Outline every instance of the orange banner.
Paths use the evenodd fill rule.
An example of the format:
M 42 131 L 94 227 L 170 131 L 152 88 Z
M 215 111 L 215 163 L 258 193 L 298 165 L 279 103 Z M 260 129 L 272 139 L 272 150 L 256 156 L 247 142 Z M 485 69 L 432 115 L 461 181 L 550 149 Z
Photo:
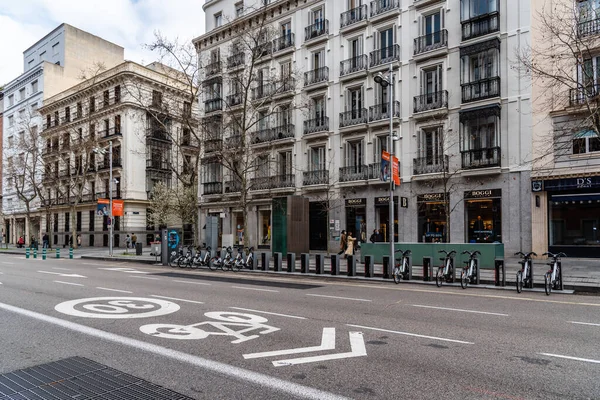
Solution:
M 122 200 L 115 200 L 113 199 L 112 209 L 113 217 L 118 216 L 120 217 L 124 215 L 124 201 Z
M 119 216 L 124 216 L 124 200 L 119 200 L 113 199 L 112 206 L 112 217 Z M 100 216 L 108 216 L 109 199 L 98 199 L 97 204 L 98 202 L 97 209 L 97 214 Z
M 394 182 L 395 185 L 399 186 L 400 184 L 399 162 L 398 158 L 394 156 L 392 156 L 392 174 Z

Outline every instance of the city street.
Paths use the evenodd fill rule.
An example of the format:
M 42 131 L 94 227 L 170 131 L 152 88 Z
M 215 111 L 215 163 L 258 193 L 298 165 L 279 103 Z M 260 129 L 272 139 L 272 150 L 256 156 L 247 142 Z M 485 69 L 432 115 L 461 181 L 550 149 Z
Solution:
M 197 399 L 277 399 L 288 398 L 333 399 L 344 398 L 369 399 L 585 399 L 600 398 L 600 298 L 595 296 L 563 295 L 469 288 L 443 287 L 376 281 L 333 281 L 326 277 L 276 276 L 258 273 L 179 269 L 142 264 L 60 259 L 28 259 L 15 255 L 1 255 L 0 260 L 0 374 L 75 356 L 89 359 Z

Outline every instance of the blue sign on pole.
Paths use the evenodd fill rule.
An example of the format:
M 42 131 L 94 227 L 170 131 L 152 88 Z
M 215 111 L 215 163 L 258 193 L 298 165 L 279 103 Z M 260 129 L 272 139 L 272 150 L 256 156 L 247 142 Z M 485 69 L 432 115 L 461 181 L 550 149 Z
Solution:
M 178 232 L 175 230 L 170 230 L 168 236 L 168 244 L 170 249 L 177 249 L 180 240 Z

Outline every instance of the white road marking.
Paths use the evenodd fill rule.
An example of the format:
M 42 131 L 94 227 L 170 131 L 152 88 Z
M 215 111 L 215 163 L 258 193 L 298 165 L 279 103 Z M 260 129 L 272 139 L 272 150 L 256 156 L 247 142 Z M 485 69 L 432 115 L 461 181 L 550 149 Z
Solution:
M 178 298 L 170 297 L 155 295 L 149 295 L 152 297 L 160 298 L 164 299 L 173 300 L 179 301 L 192 303 L 199 304 L 204 304 L 204 302 L 190 300 Z
M 0 282 L 0 285 L 2 285 L 2 282 Z
M 68 285 L 79 286 L 85 286 L 82 284 L 74 283 L 70 282 L 58 281 L 54 281 L 52 282 L 59 283 Z
M 561 355 L 546 353 L 537 353 L 539 354 L 551 357 L 554 357 L 559 358 L 572 360 L 586 362 L 600 364 L 600 360 L 588 359 L 576 357 Z
M 272 351 L 256 353 L 245 354 L 242 356 L 246 359 L 249 359 L 271 357 L 284 355 L 295 354 L 320 351 L 333 350 L 335 349 L 335 328 L 323 328 L 321 343 L 319 346 L 315 346 Z
M 231 286 L 231 288 L 241 289 L 246 290 L 261 291 L 266 292 L 270 292 L 279 293 L 279 291 L 278 290 L 262 289 L 256 288 L 252 288 L 236 286 Z
M 273 361 L 273 365 L 277 367 L 281 366 L 285 366 L 332 360 L 364 356 L 368 355 L 367 354 L 362 332 L 350 332 L 349 334 L 351 347 L 351 351 L 349 352 L 335 354 L 321 355 L 316 356 L 283 360 Z
M 125 290 L 114 289 L 101 287 L 96 287 L 96 289 L 104 290 L 109 291 L 124 293 L 127 293 L 132 294 L 133 292 Z
M 2 273 L 4 272 L 0 272 L 0 275 L 4 274 Z
M 52 269 L 57 270 L 62 270 L 69 271 L 72 269 L 66 268 L 56 267 L 52 267 Z
M 373 300 L 366 299 L 354 298 L 342 297 L 325 295 L 313 294 L 306 294 L 307 296 L 322 297 L 327 298 L 331 298 L 347 300 L 359 301 L 366 302 L 370 302 Z
M 580 322 L 572 321 L 568 321 L 569 323 L 576 324 L 584 325 L 595 326 L 600 326 L 600 324 L 598 323 L 592 323 Z
M 398 334 L 408 336 L 437 340 L 456 343 L 465 344 L 474 344 L 473 342 L 469 342 L 458 340 L 438 337 L 423 335 L 405 332 L 389 330 L 380 328 L 369 327 L 365 326 L 349 324 L 346 324 L 347 326 L 365 329 L 369 329 L 379 331 Z
M 80 263 L 83 265 L 97 266 L 101 266 L 105 267 L 106 265 L 107 264 L 95 263 Z
M 127 267 L 113 267 L 109 268 L 99 268 L 97 269 L 104 270 L 113 271 L 129 273 L 136 274 L 150 274 L 151 272 L 137 270 L 133 268 Z
M 85 276 L 77 274 L 67 274 L 55 272 L 43 271 L 37 271 L 38 273 L 42 273 L 49 274 L 58 275 L 62 277 L 86 278 Z
M 411 306 L 415 307 L 426 308 L 444 310 L 451 311 L 455 311 L 471 313 L 483 314 L 487 315 L 506 316 L 510 316 L 507 314 L 489 312 L 477 311 L 473 310 L 461 309 L 450 308 L 433 306 L 421 305 L 412 304 Z
M 236 307 L 228 307 L 231 309 L 246 311 L 258 312 L 259 313 L 278 316 L 304 320 L 307 318 L 303 317 L 290 315 L 276 313 L 258 310 L 244 308 Z
M 194 284 L 199 285 L 203 285 L 210 286 L 213 284 L 201 282 L 186 281 L 178 280 L 173 280 L 173 282 L 184 283 Z
M 129 347 L 181 362 L 209 371 L 240 380 L 262 387 L 281 392 L 284 397 L 299 397 L 304 399 L 325 400 L 347 400 L 347 398 L 333 393 L 323 391 L 291 382 L 268 375 L 262 374 L 241 368 L 184 353 L 161 346 L 107 332 L 94 328 L 6 304 L 0 302 L 0 309 L 15 313 L 44 322 L 59 326 L 83 334 Z
M 131 278 L 140 278 L 152 280 L 159 280 L 159 278 L 143 276 L 128 276 Z
M 10 262 L 4 262 L 3 260 L 2 264 L 14 265 L 16 263 Z
M 55 310 L 64 314 L 73 316 L 86 318 L 117 319 L 142 318 L 161 316 L 173 313 L 180 309 L 179 305 L 169 301 L 149 298 L 131 297 L 122 297 L 105 297 L 85 298 L 66 301 L 55 306 Z

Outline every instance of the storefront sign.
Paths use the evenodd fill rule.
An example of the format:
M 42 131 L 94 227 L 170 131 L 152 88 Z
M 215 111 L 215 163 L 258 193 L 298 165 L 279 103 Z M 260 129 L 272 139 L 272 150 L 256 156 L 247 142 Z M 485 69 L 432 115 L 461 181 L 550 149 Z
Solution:
M 501 197 L 501 189 L 486 189 L 484 190 L 476 190 L 465 192 L 464 197 L 466 199 L 486 198 L 497 197 Z
M 366 198 L 357 198 L 355 199 L 346 199 L 346 206 L 349 207 L 362 206 L 366 206 Z
M 595 176 L 591 177 L 568 178 L 542 181 L 532 181 L 532 191 L 560 191 L 578 189 L 600 188 L 600 176 Z
M 439 201 L 443 201 L 444 199 L 444 193 L 431 193 L 427 194 L 417 195 L 417 202 L 422 202 Z
M 375 206 L 385 206 L 389 205 L 389 196 L 383 196 L 381 197 L 376 197 L 375 200 Z M 394 196 L 394 202 L 397 206 L 398 202 L 398 197 L 396 196 Z
M 408 208 L 408 198 L 406 197 L 401 197 L 400 200 L 400 204 L 401 208 Z

